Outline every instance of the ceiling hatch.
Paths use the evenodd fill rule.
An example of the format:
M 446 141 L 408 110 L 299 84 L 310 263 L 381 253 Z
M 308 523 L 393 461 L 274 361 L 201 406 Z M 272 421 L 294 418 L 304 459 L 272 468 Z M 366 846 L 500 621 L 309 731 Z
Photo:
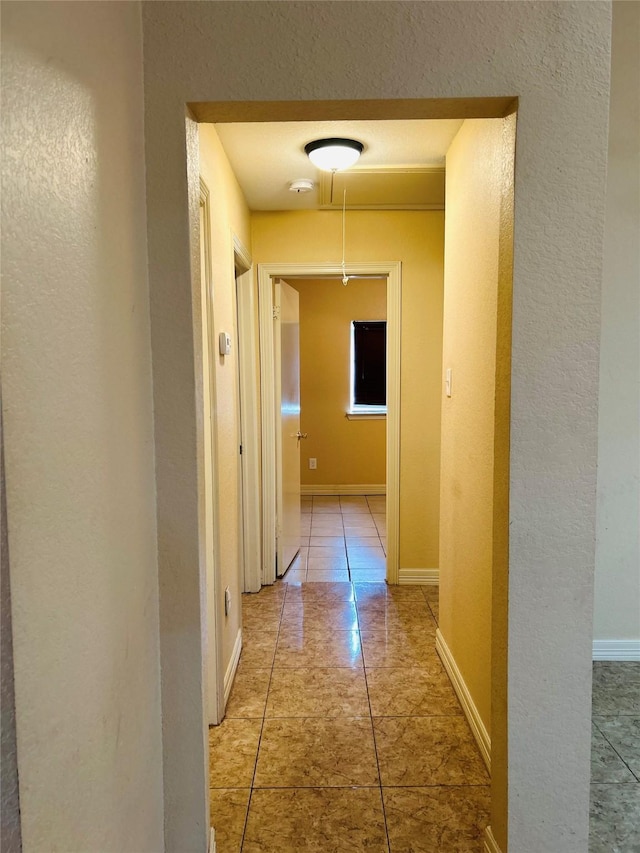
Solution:
M 325 209 L 342 208 L 344 195 L 346 189 L 346 206 L 350 209 L 398 209 L 435 210 L 444 209 L 445 191 L 445 171 L 444 167 L 387 166 L 385 167 L 353 168 L 347 171 L 332 173 L 322 173 L 320 184 L 320 207 Z

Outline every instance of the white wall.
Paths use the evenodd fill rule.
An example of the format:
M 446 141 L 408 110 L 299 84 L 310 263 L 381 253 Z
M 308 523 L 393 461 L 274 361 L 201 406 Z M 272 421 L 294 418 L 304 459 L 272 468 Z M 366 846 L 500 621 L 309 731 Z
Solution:
M 614 2 L 613 7 L 612 68 L 607 189 L 600 373 L 597 528 L 594 618 L 594 654 L 608 656 L 612 652 L 603 641 L 624 641 L 634 646 L 636 658 L 640 659 L 640 251 L 638 236 L 640 232 L 640 94 L 637 89 L 640 78 L 640 2 Z
M 167 541 L 175 513 L 182 546 L 160 555 L 163 619 L 195 634 L 198 622 L 197 507 L 189 497 L 195 490 L 197 458 L 190 439 L 195 434 L 193 348 L 186 336 L 192 323 L 192 298 L 188 280 L 189 255 L 187 165 L 193 148 L 184 131 L 184 102 L 219 101 L 233 115 L 232 102 L 447 98 L 519 96 L 516 190 L 510 509 L 509 672 L 509 853 L 555 850 L 582 853 L 587 847 L 589 782 L 590 704 L 599 320 L 609 75 L 610 5 L 605 2 L 529 2 L 267 3 L 148 3 L 144 10 L 148 206 L 158 469 L 163 472 L 160 541 Z M 180 786 L 194 786 L 202 773 L 195 749 L 180 757 L 176 740 L 164 772 L 172 775 L 165 787 L 167 828 L 176 849 L 202 849 L 201 808 L 176 796 Z M 203 662 L 195 658 L 178 660 L 169 648 L 162 682 L 176 696 L 192 696 L 180 720 L 188 732 L 203 726 L 203 711 L 194 693 Z M 431 109 L 431 116 L 451 114 L 455 104 Z M 384 105 L 373 104 L 370 117 L 384 116 Z M 180 596 L 171 601 L 180 577 Z M 164 713 L 178 713 L 165 702 Z
M 3 331 L 3 394 L 22 839 L 25 851 L 150 851 L 163 851 L 163 815 L 156 530 L 143 141 L 142 57 L 140 7 L 135 3 L 26 3 L 2 5 L 3 184 L 2 215 Z

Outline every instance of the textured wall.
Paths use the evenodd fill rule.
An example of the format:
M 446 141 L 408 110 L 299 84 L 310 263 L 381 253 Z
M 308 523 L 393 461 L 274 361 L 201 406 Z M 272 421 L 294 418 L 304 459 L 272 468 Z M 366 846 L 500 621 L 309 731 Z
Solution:
M 350 211 L 348 215 L 347 260 L 352 263 L 359 261 L 402 261 L 401 352 L 400 564 L 402 568 L 438 568 L 440 417 L 440 385 L 442 342 L 443 257 L 444 217 L 442 211 Z M 305 263 L 338 261 L 341 243 L 341 213 L 334 211 L 254 212 L 252 216 L 254 263 L 296 262 Z
M 361 484 L 384 484 L 386 477 L 386 423 L 384 419 L 348 420 L 346 416 L 350 401 L 351 363 L 351 322 L 359 320 L 386 320 L 386 280 L 353 280 L 345 287 L 340 279 L 330 280 L 301 280 L 288 282 L 300 293 L 300 342 L 301 430 L 309 435 L 302 445 L 301 462 L 301 481 L 302 485 L 327 484 L 338 485 Z M 318 458 L 318 468 L 314 471 L 308 468 L 308 457 Z
M 162 851 L 163 829 L 157 567 L 143 141 L 142 59 L 140 7 L 133 3 L 27 3 L 7 3 L 2 10 L 3 161 L 2 216 L 3 330 L 3 395 L 22 840 L 26 851 Z
M 466 120 L 447 151 L 446 170 L 445 285 L 443 345 L 443 370 L 452 369 L 452 396 L 442 398 L 441 507 L 440 518 L 440 628 L 488 732 L 491 733 L 491 617 L 493 554 L 494 429 L 499 245 L 501 216 L 502 120 Z
M 404 2 L 267 2 L 147 3 L 144 9 L 146 128 L 151 293 L 153 320 L 156 432 L 160 431 L 158 468 L 164 472 L 161 524 L 166 529 L 175 516 L 182 548 L 161 555 L 161 576 L 171 592 L 179 575 L 185 592 L 167 605 L 166 618 L 194 630 L 200 613 L 195 525 L 197 508 L 190 499 L 197 463 L 189 438 L 195 433 L 192 348 L 185 337 L 192 322 L 185 158 L 184 104 L 190 101 L 271 101 L 375 99 L 368 116 L 386 117 L 385 99 L 457 98 L 519 95 L 515 220 L 511 444 L 509 642 L 509 853 L 562 849 L 564 853 L 582 853 L 586 849 L 589 783 L 590 707 L 599 316 L 609 75 L 610 5 L 605 2 Z M 191 812 L 177 793 L 203 771 L 178 753 L 177 741 L 164 768 L 172 776 L 165 786 L 167 825 L 173 846 L 184 851 L 203 847 L 198 804 Z M 193 691 L 201 659 L 178 666 L 168 657 L 167 675 L 176 696 Z M 202 710 L 194 697 L 182 720 L 188 730 L 203 726 Z
M 596 640 L 636 640 L 640 646 L 640 415 L 640 252 L 638 244 L 640 229 L 640 96 L 637 89 L 640 76 L 640 3 L 614 2 L 613 7 L 612 66 L 604 273 L 602 301 L 602 324 L 598 464 L 598 512 L 594 615 L 594 636 Z M 634 96 L 630 97 L 630 87 L 635 87 Z

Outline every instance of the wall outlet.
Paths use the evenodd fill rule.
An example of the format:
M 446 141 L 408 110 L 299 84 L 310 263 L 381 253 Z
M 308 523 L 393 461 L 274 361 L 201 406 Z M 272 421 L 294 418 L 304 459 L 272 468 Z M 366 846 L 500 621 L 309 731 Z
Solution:
M 231 608 L 231 595 L 230 588 L 226 586 L 224 593 L 224 598 L 225 616 L 229 615 Z
M 315 458 L 309 458 L 308 461 L 308 466 L 310 470 L 316 470 L 317 468 L 317 459 Z

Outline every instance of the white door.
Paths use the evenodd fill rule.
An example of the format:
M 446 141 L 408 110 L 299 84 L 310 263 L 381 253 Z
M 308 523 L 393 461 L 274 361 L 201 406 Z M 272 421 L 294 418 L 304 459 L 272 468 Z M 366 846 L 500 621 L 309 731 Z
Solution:
M 300 441 L 302 437 L 300 430 L 299 299 L 298 292 L 282 280 L 276 280 L 274 287 L 274 336 L 276 388 L 276 417 L 279 421 L 276 426 L 277 462 L 276 466 L 277 504 L 277 543 L 276 550 L 277 576 L 282 576 L 300 550 Z

